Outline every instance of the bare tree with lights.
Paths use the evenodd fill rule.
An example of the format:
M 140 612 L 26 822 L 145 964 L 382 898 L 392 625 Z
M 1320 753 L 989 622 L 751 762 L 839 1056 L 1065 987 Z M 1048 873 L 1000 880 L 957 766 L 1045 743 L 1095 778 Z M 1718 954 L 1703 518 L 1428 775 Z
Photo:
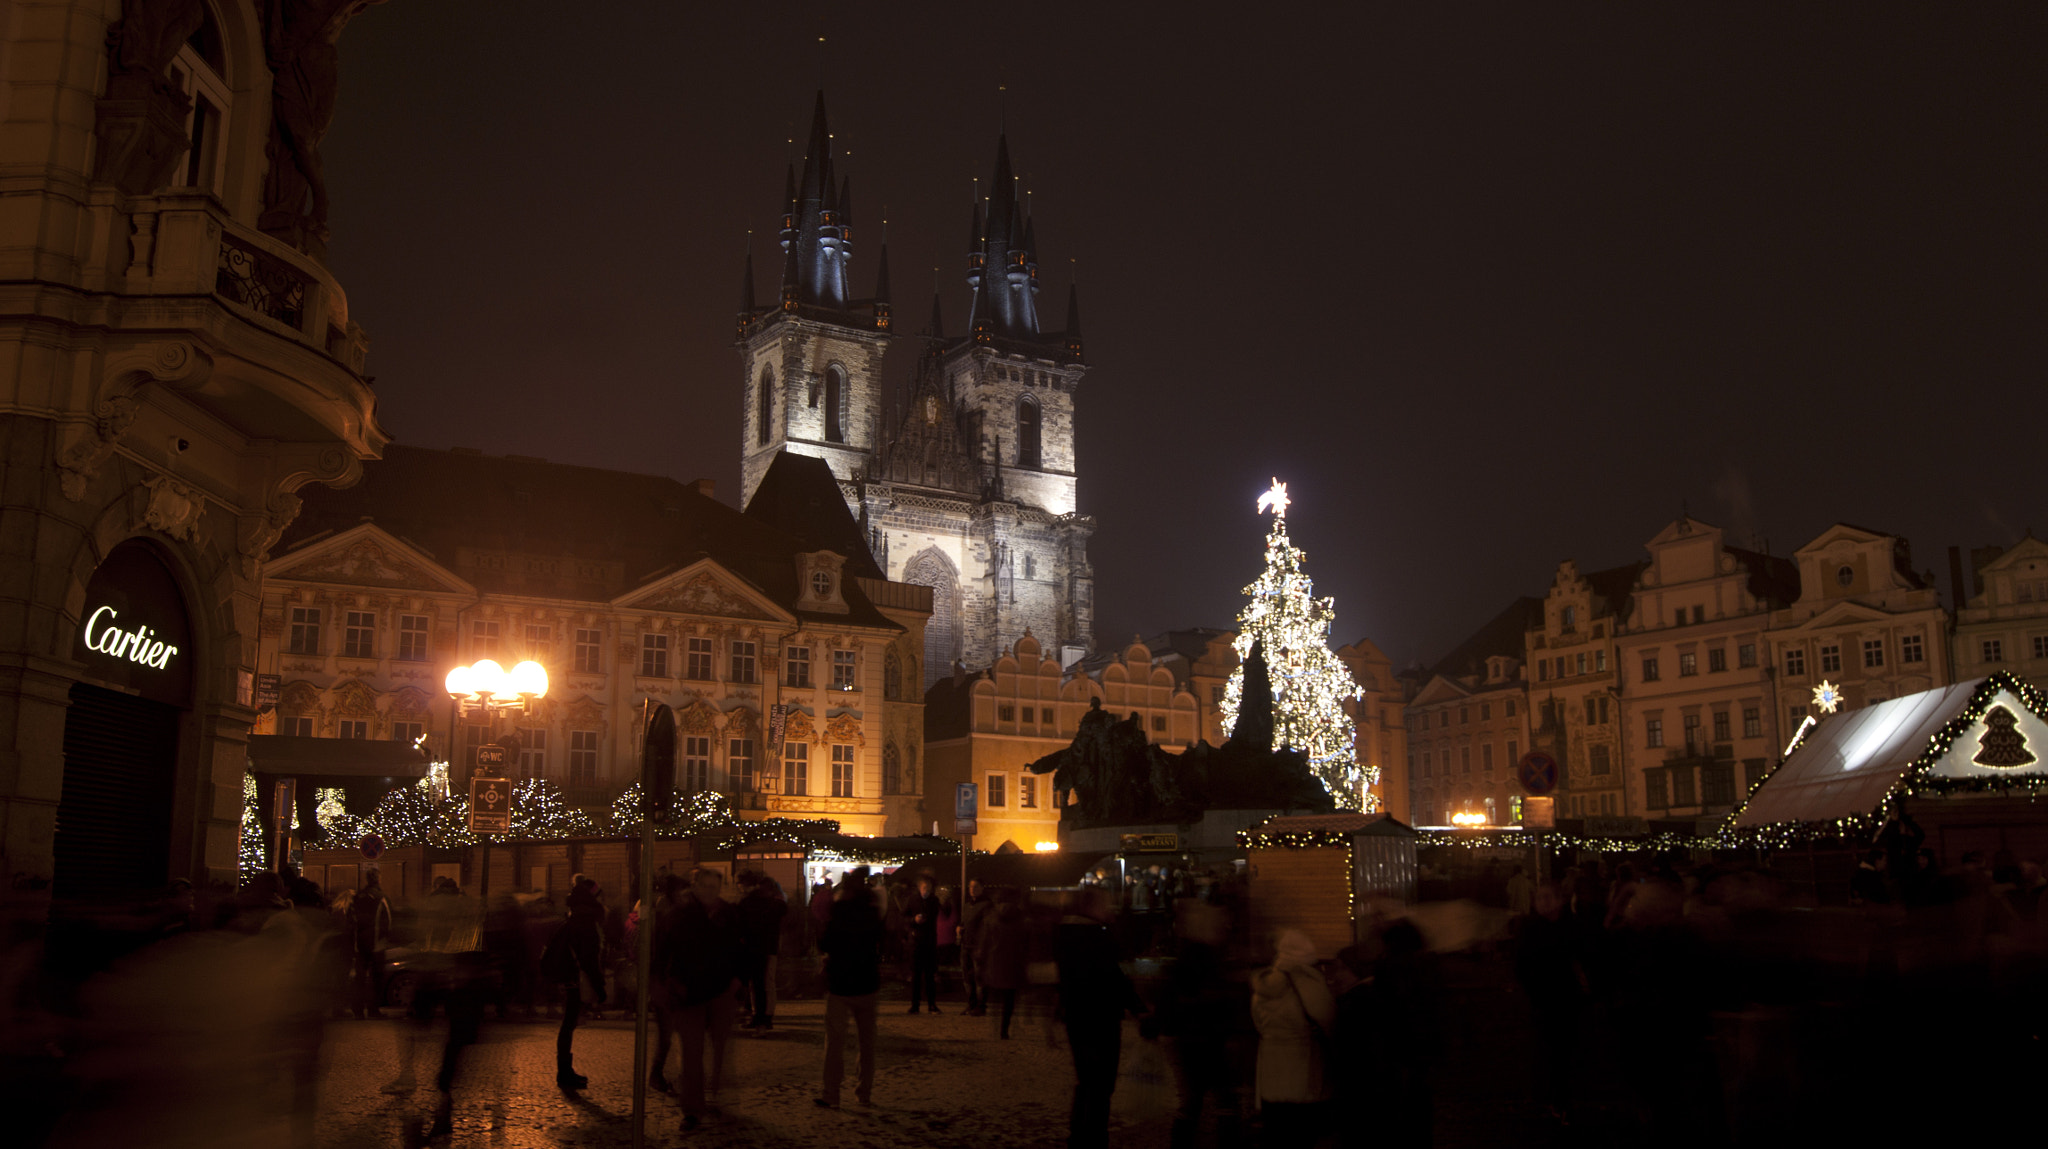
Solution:
M 1356 758 L 1354 722 L 1346 707 L 1363 693 L 1346 666 L 1330 649 L 1329 637 L 1334 614 L 1334 599 L 1314 597 L 1312 581 L 1304 572 L 1304 553 L 1291 543 L 1284 520 L 1289 501 L 1284 484 L 1275 479 L 1272 488 L 1258 499 L 1258 509 L 1273 515 L 1266 542 L 1266 567 L 1257 580 L 1243 590 L 1249 601 L 1240 613 L 1234 646 L 1241 662 L 1227 686 L 1221 709 L 1224 728 L 1234 728 L 1244 689 L 1244 662 L 1258 643 L 1268 665 L 1273 696 L 1273 745 L 1305 752 L 1311 768 L 1341 808 L 1373 811 L 1378 804 L 1371 787 L 1379 782 L 1377 767 L 1361 768 Z

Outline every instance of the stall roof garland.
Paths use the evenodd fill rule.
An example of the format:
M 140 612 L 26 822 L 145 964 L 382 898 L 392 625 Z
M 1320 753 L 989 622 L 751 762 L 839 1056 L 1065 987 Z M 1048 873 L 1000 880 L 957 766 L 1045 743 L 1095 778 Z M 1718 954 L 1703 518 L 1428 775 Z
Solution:
M 2039 800 L 2048 790 L 2048 774 L 1938 778 L 1930 773 L 1955 744 L 1982 720 L 2001 692 L 2010 692 L 2037 716 L 2048 720 L 2048 695 L 2007 671 L 1998 671 L 1985 678 L 1963 709 L 1930 736 L 1928 744 L 1872 810 L 1820 823 L 1773 823 L 1736 832 L 1733 826 L 1754 795 L 1776 772 L 1775 768 L 1756 783 L 1729 815 L 1719 836 L 1742 845 L 1778 846 L 1819 839 L 1869 835 L 1884 826 L 1893 816 L 1902 797 L 1964 793 L 1999 793 Z

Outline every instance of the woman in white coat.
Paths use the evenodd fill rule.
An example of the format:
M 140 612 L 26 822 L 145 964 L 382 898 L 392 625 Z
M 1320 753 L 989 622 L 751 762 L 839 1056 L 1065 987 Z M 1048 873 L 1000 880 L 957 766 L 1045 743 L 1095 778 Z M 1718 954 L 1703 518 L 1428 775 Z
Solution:
M 1302 931 L 1288 929 L 1277 936 L 1275 963 L 1252 976 L 1252 1014 L 1260 1036 L 1256 1067 L 1256 1087 L 1268 1146 L 1313 1146 L 1319 1134 L 1323 1107 L 1330 1094 L 1326 1075 L 1336 1010 L 1334 999 L 1317 967 L 1314 945 Z

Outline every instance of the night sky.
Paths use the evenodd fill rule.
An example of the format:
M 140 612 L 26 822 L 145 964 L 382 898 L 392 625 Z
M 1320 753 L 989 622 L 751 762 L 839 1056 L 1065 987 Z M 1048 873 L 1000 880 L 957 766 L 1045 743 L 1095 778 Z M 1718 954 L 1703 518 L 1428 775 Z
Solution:
M 779 199 L 821 82 L 854 196 L 856 293 L 870 294 L 885 212 L 899 332 L 923 326 L 937 268 L 950 331 L 962 331 L 971 181 L 988 182 L 1001 129 L 1035 203 L 1044 311 L 1058 323 L 1070 274 L 1078 277 L 1091 371 L 1079 394 L 1082 509 L 1094 515 L 1099 643 L 1178 626 L 1229 626 L 1262 557 L 1256 494 L 1277 474 L 1296 498 L 1289 522 L 1321 592 L 1337 597 L 1336 640 L 1371 637 L 1399 661 L 1432 660 L 1519 594 L 1542 594 L 1562 558 L 1590 568 L 1630 561 L 1681 508 L 1783 555 L 1838 520 L 1903 534 L 1946 589 L 1946 546 L 2000 543 L 2043 529 L 2048 155 L 2048 5 L 1121 5 L 735 5 L 399 0 L 359 16 L 344 35 L 341 107 L 324 152 L 333 199 L 331 260 L 368 332 L 383 423 L 400 441 L 715 480 L 736 501 L 741 414 L 732 322 L 751 228 L 763 302 L 774 292 Z M 907 381 L 915 339 L 893 351 L 892 376 Z

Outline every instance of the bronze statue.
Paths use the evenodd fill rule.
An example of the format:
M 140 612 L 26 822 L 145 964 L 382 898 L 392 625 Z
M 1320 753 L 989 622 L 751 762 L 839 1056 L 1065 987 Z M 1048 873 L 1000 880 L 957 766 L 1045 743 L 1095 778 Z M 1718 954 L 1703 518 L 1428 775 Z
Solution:
M 265 13 L 266 59 L 273 73 L 273 118 L 261 228 L 316 256 L 323 253 L 327 235 L 328 197 L 318 148 L 333 120 L 339 77 L 338 38 L 348 22 L 367 7 L 385 0 L 269 0 Z

